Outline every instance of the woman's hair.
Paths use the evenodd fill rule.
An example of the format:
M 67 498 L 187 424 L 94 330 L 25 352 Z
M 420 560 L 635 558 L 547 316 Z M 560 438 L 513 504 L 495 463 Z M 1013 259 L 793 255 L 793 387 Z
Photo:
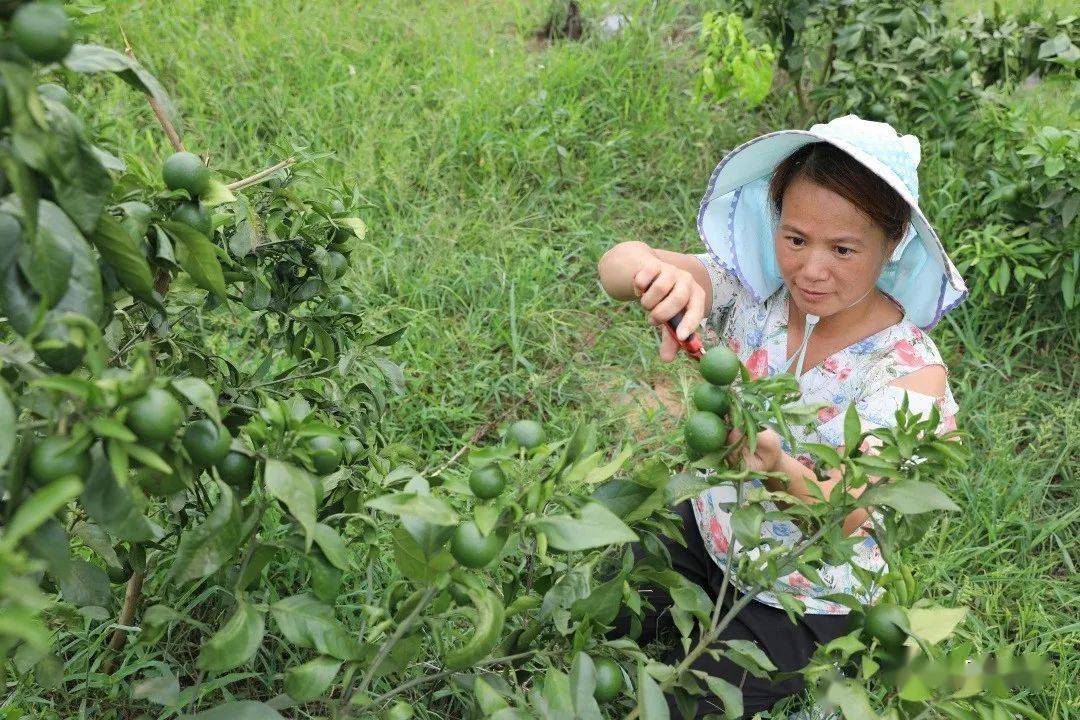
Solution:
M 802 147 L 790 155 L 777 166 L 770 181 L 769 194 L 776 213 L 780 212 L 785 191 L 794 180 L 801 177 L 841 196 L 855 206 L 884 231 L 887 240 L 896 242 L 902 239 L 911 216 L 910 205 L 881 178 L 844 151 L 827 142 L 815 142 Z

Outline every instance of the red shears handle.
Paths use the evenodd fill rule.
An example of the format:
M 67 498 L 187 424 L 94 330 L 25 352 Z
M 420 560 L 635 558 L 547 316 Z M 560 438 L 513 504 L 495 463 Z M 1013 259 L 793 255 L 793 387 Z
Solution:
M 676 331 L 683 318 L 683 313 L 680 312 L 668 320 L 664 326 L 664 330 L 674 339 L 682 350 L 690 357 L 696 360 L 700 360 L 704 352 L 702 341 L 697 333 L 691 333 L 686 340 L 679 340 L 677 336 Z

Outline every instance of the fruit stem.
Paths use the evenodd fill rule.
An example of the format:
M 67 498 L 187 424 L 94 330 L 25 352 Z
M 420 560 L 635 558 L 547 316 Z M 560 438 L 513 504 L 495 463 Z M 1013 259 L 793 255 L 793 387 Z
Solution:
M 269 177 L 280 170 L 290 166 L 296 162 L 296 157 L 290 157 L 271 166 L 242 179 L 229 183 L 226 187 L 231 191 L 238 190 L 248 186 L 256 184 Z

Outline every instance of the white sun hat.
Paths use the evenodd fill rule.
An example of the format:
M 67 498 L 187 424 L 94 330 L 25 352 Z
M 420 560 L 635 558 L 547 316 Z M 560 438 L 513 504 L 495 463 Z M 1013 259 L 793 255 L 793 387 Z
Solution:
M 814 142 L 827 142 L 846 152 L 888 183 L 911 207 L 911 221 L 906 233 L 882 271 L 876 285 L 899 303 L 910 321 L 924 330 L 934 327 L 944 314 L 962 302 L 969 292 L 919 205 L 917 168 L 921 155 L 919 139 L 912 135 L 900 136 L 890 124 L 864 120 L 854 115 L 847 115 L 823 124 L 815 124 L 808 130 L 786 130 L 769 133 L 738 146 L 723 158 L 712 174 L 707 192 L 701 202 L 697 223 L 699 233 L 713 258 L 736 277 L 760 303 L 772 295 L 783 283 L 777 263 L 773 239 L 779 219 L 768 197 L 769 180 L 778 164 L 801 147 Z

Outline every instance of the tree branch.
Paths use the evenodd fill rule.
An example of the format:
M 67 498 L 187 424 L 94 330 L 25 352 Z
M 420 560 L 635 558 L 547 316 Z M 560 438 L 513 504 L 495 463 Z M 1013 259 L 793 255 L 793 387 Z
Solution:
M 179 152 L 185 150 L 178 132 L 172 123 L 164 109 L 156 99 L 150 95 L 147 96 L 148 101 L 164 131 L 175 151 Z M 133 61 L 139 62 L 128 39 L 122 28 L 120 28 L 121 34 L 123 38 L 125 47 L 125 52 Z

